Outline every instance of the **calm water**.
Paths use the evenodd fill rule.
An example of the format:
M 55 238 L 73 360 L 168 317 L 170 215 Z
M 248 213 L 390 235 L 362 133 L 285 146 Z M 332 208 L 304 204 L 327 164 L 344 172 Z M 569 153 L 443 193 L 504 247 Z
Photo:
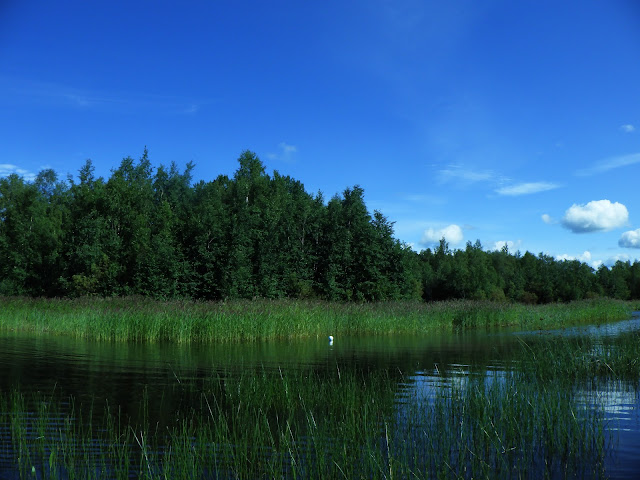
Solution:
M 0 391 L 18 386 L 23 392 L 37 391 L 47 394 L 55 392 L 73 396 L 81 402 L 105 401 L 112 405 L 119 405 L 124 413 L 136 418 L 143 390 L 152 399 L 162 399 L 152 403 L 150 418 L 162 419 L 195 400 L 184 394 L 185 388 L 176 389 L 177 385 L 192 384 L 196 392 L 199 384 L 210 377 L 239 375 L 259 369 L 276 372 L 285 369 L 302 369 L 320 372 L 346 368 L 367 371 L 390 369 L 402 374 L 398 386 L 398 405 L 409 390 L 426 401 L 443 385 L 453 382 L 462 382 L 470 375 L 504 371 L 510 366 L 504 363 L 509 351 L 519 347 L 520 338 L 541 335 L 588 335 L 600 338 L 640 329 L 640 315 L 629 320 L 605 326 L 584 327 L 545 332 L 464 332 L 456 335 L 402 336 L 371 338 L 336 338 L 331 346 L 326 340 L 262 343 L 247 345 L 181 346 L 171 345 L 125 345 L 91 342 L 62 338 L 41 338 L 5 333 L 0 336 Z M 607 473 L 613 478 L 640 478 L 640 400 L 636 386 L 620 383 L 607 383 L 597 389 L 579 392 L 579 398 L 586 405 L 599 408 L 605 415 L 608 429 L 615 433 L 615 448 L 607 460 Z M 0 479 L 5 467 L 0 463 Z

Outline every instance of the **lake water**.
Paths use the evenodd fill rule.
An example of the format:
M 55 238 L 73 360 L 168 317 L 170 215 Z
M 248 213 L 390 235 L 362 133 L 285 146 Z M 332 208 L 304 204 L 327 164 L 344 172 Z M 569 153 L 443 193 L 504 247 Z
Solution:
M 350 368 L 365 372 L 383 369 L 398 372 L 397 401 L 399 406 L 407 393 L 428 400 L 443 384 L 462 382 L 471 375 L 505 371 L 509 367 L 508 352 L 519 348 L 522 339 L 543 335 L 609 337 L 640 329 L 640 316 L 636 315 L 629 320 L 602 326 L 592 326 L 542 332 L 492 331 L 470 331 L 445 335 L 336 338 L 332 344 L 324 340 L 221 345 L 129 345 L 94 342 L 57 337 L 39 337 L 10 333 L 0 333 L 0 391 L 5 392 L 18 385 L 22 392 L 58 393 L 72 396 L 80 402 L 89 403 L 98 401 L 119 406 L 124 414 L 135 418 L 140 411 L 141 391 L 158 402 L 150 402 L 149 418 L 161 421 L 195 400 L 176 387 L 192 384 L 195 389 L 205 379 L 217 376 L 226 377 L 257 371 L 278 372 L 285 370 L 305 370 L 333 372 L 337 369 Z M 637 385 L 610 382 L 578 393 L 585 405 L 596 406 L 605 417 L 606 428 L 614 434 L 613 448 L 606 460 L 606 473 L 611 478 L 640 478 L 640 402 Z M 0 478 L 13 478 L 8 460 L 0 457 Z

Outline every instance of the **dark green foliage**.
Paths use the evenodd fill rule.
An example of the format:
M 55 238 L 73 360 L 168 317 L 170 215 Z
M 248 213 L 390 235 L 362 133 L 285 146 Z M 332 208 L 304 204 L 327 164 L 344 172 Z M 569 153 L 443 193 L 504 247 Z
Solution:
M 63 223 L 66 212 L 66 185 L 58 183 L 53 170 L 42 171 L 33 183 L 26 183 L 15 174 L 0 180 L 0 294 L 55 295 L 60 293 L 59 279 L 63 262 L 61 251 L 64 232 Z
M 146 147 L 139 161 L 127 156 L 107 179 L 95 178 L 93 164 L 88 160 L 78 173 L 78 180 L 59 181 L 53 170 L 44 170 L 31 183 L 16 175 L 0 179 L 0 294 L 40 296 L 139 295 L 161 298 L 191 298 L 213 300 L 237 298 L 318 298 L 357 302 L 412 299 L 437 300 L 460 299 L 543 303 L 586 299 L 603 295 L 624 300 L 640 298 L 640 263 L 619 262 L 610 269 L 603 266 L 597 272 L 579 261 L 558 261 L 546 254 L 511 254 L 506 247 L 499 251 L 486 252 L 478 240 L 452 252 L 444 238 L 437 247 L 418 253 L 394 238 L 393 224 L 380 211 L 368 212 L 361 186 L 349 187 L 326 203 L 321 195 L 309 195 L 301 182 L 275 172 L 270 176 L 257 156 L 247 150 L 240 155 L 238 168 L 232 178 L 222 175 L 212 181 L 192 184 L 192 163 L 181 172 L 175 164 L 153 168 Z

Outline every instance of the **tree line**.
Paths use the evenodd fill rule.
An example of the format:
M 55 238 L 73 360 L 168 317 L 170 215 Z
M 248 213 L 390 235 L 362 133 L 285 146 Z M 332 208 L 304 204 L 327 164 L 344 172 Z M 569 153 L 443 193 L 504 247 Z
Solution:
M 257 155 L 247 150 L 240 155 L 238 168 L 231 178 L 223 174 L 211 181 L 192 182 L 193 163 L 181 171 L 175 164 L 153 168 L 146 149 L 140 159 L 125 158 L 106 180 L 94 175 L 95 169 L 88 159 L 77 175 L 61 181 L 53 170 L 42 170 L 32 182 L 14 174 L 0 180 L 0 294 L 54 297 L 95 295 L 104 296 L 140 295 L 161 298 L 186 298 L 216 300 L 239 298 L 317 298 L 342 301 L 481 299 L 535 303 L 574 300 L 599 296 L 627 299 L 640 299 L 640 263 L 618 262 L 610 269 L 602 265 L 597 271 L 578 261 L 558 261 L 548 255 L 501 251 L 485 251 L 479 241 L 452 251 L 444 238 L 437 247 L 417 252 L 394 237 L 393 224 L 380 212 L 367 210 L 362 187 L 353 186 L 326 201 L 321 194 L 308 194 L 301 182 L 276 172 L 269 176 Z

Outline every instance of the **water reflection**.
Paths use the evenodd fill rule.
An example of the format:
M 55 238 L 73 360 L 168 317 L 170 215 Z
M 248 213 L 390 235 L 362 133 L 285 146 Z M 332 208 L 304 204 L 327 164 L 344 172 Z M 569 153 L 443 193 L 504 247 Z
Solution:
M 601 339 L 618 336 L 622 334 L 640 330 L 640 312 L 634 312 L 631 319 L 615 322 L 601 324 L 576 326 L 567 328 L 551 330 L 541 330 L 516 332 L 517 335 L 526 336 L 535 334 L 539 335 L 560 336 L 569 337 L 586 336 Z
M 92 342 L 59 337 L 36 337 L 4 332 L 0 338 L 0 391 L 6 391 L 18 385 L 23 392 L 38 391 L 46 394 L 56 391 L 97 405 L 101 402 L 119 406 L 125 415 L 134 418 L 139 414 L 142 394 L 154 400 L 146 414 L 162 423 L 169 423 L 174 412 L 198 406 L 199 394 L 206 388 L 228 389 L 235 377 L 245 375 L 277 375 L 284 370 L 309 373 L 318 376 L 332 376 L 344 369 L 360 374 L 382 370 L 388 371 L 396 383 L 396 400 L 399 415 L 407 404 L 433 405 L 435 399 L 444 392 L 465 388 L 471 379 L 478 377 L 489 383 L 503 381 L 510 367 L 510 353 L 522 349 L 522 339 L 541 337 L 541 332 L 498 332 L 473 330 L 449 334 L 421 336 L 394 336 L 336 339 L 330 346 L 325 338 L 291 342 L 268 342 L 240 345 L 233 344 L 180 346 L 171 344 L 147 345 Z M 613 455 L 608 459 L 607 472 L 612 478 L 635 478 L 639 467 L 640 437 L 639 399 L 637 385 L 623 382 L 601 382 L 578 390 L 578 400 L 584 405 L 605 414 L 607 430 L 616 433 Z M 629 320 L 608 325 L 582 327 L 545 332 L 544 336 L 591 336 L 598 339 L 610 338 L 627 332 L 640 330 L 640 315 Z M 601 343 L 595 343 L 593 354 L 603 347 Z
M 607 472 L 610 478 L 625 479 L 636 479 L 640 470 L 640 414 L 638 408 L 640 404 L 639 392 L 635 383 L 620 381 L 601 382 L 588 388 L 577 390 L 577 400 L 586 407 L 599 411 L 604 417 L 607 430 L 614 434 L 609 438 L 610 456 L 607 462 Z

